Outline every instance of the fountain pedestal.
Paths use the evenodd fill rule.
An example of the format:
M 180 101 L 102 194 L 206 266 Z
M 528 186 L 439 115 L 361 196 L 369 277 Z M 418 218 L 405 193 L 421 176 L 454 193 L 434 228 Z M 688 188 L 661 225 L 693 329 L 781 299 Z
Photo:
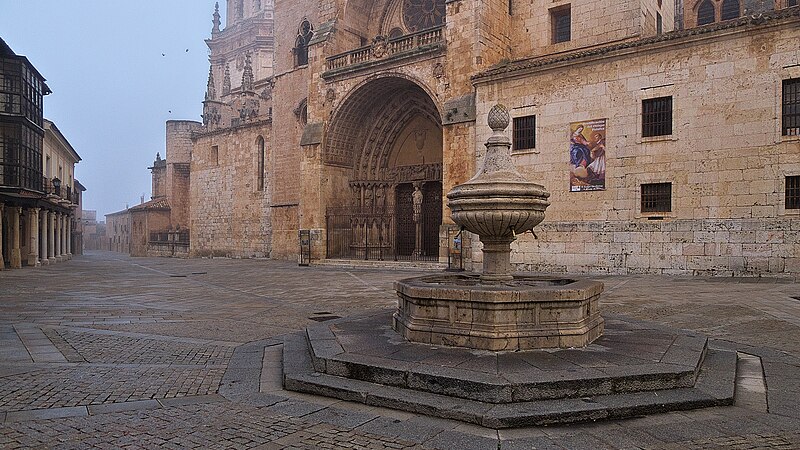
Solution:
M 514 276 L 510 262 L 511 244 L 518 235 L 531 230 L 543 220 L 549 194 L 541 185 L 526 180 L 515 168 L 510 155 L 511 140 L 504 133 L 510 122 L 508 111 L 500 104 L 489 112 L 488 122 L 494 133 L 486 142 L 487 153 L 475 176 L 463 184 L 454 187 L 447 197 L 453 220 L 464 229 L 478 235 L 483 245 L 483 271 L 479 276 L 447 275 L 402 280 L 394 285 L 400 300 L 393 318 L 393 328 L 409 341 L 496 351 L 584 347 L 602 335 L 604 321 L 598 311 L 597 302 L 603 287 L 602 283 L 545 277 Z
M 477 275 L 435 275 L 402 280 L 395 284 L 399 299 L 399 306 L 393 317 L 393 328 L 406 339 L 413 342 L 496 351 L 511 351 L 535 349 L 584 347 L 602 335 L 604 322 L 598 311 L 598 301 L 603 288 L 602 283 L 592 281 L 528 276 L 518 276 L 505 284 L 482 284 Z

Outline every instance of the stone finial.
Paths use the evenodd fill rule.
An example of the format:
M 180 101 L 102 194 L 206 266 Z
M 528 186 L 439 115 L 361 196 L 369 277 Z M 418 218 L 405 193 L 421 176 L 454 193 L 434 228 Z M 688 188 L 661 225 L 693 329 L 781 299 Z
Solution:
M 230 94 L 231 90 L 231 79 L 230 74 L 229 65 L 230 64 L 226 63 L 225 68 L 223 82 L 222 95 L 225 96 Z
M 495 132 L 501 132 L 505 130 L 508 126 L 510 122 L 510 115 L 507 108 L 501 104 L 496 104 L 490 111 L 488 114 L 488 124 L 491 129 Z
M 217 1 L 215 4 L 215 10 L 213 16 L 213 24 L 212 33 L 216 33 L 220 32 L 221 21 L 220 19 L 221 17 L 219 11 L 219 4 Z
M 247 52 L 245 56 L 245 61 L 242 78 L 242 92 L 249 92 L 253 91 L 254 87 L 254 76 L 252 67 L 251 54 L 250 52 Z
M 216 92 L 215 82 L 213 72 L 213 65 L 209 70 L 208 80 L 207 85 L 207 91 L 205 97 L 206 100 L 216 100 L 217 95 Z

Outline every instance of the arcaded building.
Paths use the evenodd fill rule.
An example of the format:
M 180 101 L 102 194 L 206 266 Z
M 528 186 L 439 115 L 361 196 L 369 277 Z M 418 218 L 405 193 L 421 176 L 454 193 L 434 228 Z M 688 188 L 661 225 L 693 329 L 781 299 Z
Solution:
M 520 235 L 514 246 L 514 262 L 520 270 L 589 273 L 664 273 L 732 275 L 797 274 L 800 270 L 800 154 L 799 150 L 800 10 L 793 1 L 712 0 L 665 2 L 659 0 L 489 1 L 342 0 L 274 1 L 230 0 L 225 29 L 216 15 L 209 44 L 211 66 L 202 128 L 192 135 L 189 207 L 192 255 L 298 257 L 301 240 L 308 244 L 313 259 L 443 261 L 462 244 L 466 268 L 481 260 L 480 244 L 453 227 L 446 204 L 446 192 L 473 176 L 489 133 L 485 115 L 496 102 L 506 105 L 512 114 L 513 159 L 522 173 L 549 189 L 552 205 L 535 235 Z
M 76 225 L 81 193 L 85 188 L 74 179 L 74 166 L 82 159 L 57 127 L 43 116 L 43 99 L 50 91 L 43 77 L 26 57 L 17 54 L 0 38 L 0 269 L 18 269 L 24 266 L 35 267 L 63 261 L 72 257 L 73 246 L 80 243 L 80 230 Z

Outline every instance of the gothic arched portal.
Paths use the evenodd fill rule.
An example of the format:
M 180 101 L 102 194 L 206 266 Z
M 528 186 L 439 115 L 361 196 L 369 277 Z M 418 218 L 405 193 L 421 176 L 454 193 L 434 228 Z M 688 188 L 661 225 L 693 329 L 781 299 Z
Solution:
M 439 110 L 427 92 L 414 82 L 400 77 L 384 77 L 369 82 L 354 91 L 335 112 L 327 136 L 323 157 L 326 165 L 340 167 L 339 176 L 347 177 L 348 192 L 331 193 L 327 215 L 328 258 L 386 259 L 415 259 L 438 260 L 438 239 L 442 216 L 442 125 Z

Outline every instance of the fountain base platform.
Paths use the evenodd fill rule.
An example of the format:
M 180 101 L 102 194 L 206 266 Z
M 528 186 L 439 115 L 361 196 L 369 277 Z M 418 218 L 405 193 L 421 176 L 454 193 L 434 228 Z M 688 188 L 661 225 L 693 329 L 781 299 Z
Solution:
M 481 283 L 479 275 L 459 274 L 455 275 L 435 275 L 405 279 L 394 283 L 399 299 L 399 307 L 393 318 L 393 328 L 409 341 L 421 343 L 497 351 L 511 351 L 550 348 L 568 348 L 585 347 L 602 335 L 604 323 L 598 309 L 598 301 L 604 285 L 597 281 L 531 276 L 514 276 L 512 281 L 492 284 Z
M 339 319 L 310 326 L 303 332 L 287 336 L 283 351 L 284 385 L 286 389 L 472 423 L 492 428 L 504 428 L 568 423 L 632 417 L 647 414 L 733 404 L 737 353 L 708 347 L 707 337 L 698 334 L 616 316 L 607 317 L 605 334 L 584 348 L 499 352 L 408 342 L 390 328 L 390 310 L 372 316 Z

